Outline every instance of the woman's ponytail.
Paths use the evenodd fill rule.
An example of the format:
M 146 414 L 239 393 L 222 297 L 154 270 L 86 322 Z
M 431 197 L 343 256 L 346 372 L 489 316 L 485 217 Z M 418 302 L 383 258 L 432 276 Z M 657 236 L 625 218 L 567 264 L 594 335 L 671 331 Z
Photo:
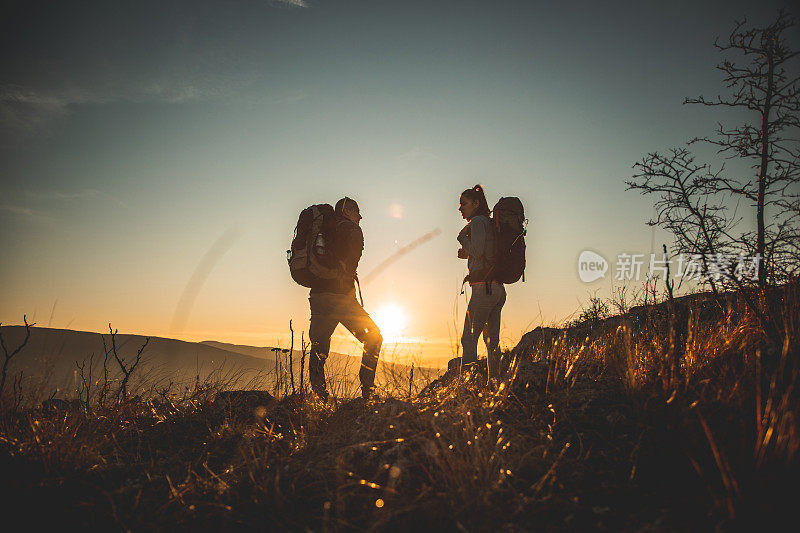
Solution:
M 464 191 L 461 196 L 473 201 L 478 201 L 478 206 L 474 214 L 475 215 L 483 215 L 489 217 L 491 212 L 488 205 L 483 188 L 479 183 L 473 187 Z

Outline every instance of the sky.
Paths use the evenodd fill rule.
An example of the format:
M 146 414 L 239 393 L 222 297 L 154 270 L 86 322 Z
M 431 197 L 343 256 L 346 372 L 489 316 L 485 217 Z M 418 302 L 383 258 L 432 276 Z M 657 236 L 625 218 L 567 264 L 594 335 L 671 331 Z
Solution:
M 256 0 L 240 2 L 6 2 L 0 9 L 0 317 L 2 324 L 21 324 L 23 315 L 43 326 L 103 332 L 111 322 L 121 332 L 256 345 L 288 345 L 289 319 L 298 337 L 309 326 L 308 291 L 292 282 L 285 257 L 300 210 L 311 204 L 334 203 L 345 194 L 360 202 L 366 247 L 358 270 L 362 278 L 401 248 L 434 230 L 440 233 L 400 258 L 362 287 L 366 310 L 374 314 L 392 307 L 405 317 L 402 345 L 386 347 L 386 353 L 430 362 L 446 360 L 460 334 L 467 295 L 459 294 L 467 262 L 458 258 L 459 192 L 481 182 L 491 205 L 501 196 L 519 196 L 528 216 L 526 280 L 510 286 L 502 315 L 501 344 L 510 349 L 527 330 L 574 318 L 591 295 L 607 297 L 616 282 L 611 275 L 589 284 L 579 280 L 576 264 L 580 252 L 591 249 L 612 261 L 621 252 L 648 254 L 672 239 L 647 225 L 654 200 L 625 189 L 634 163 L 651 151 L 662 151 L 714 130 L 720 111 L 681 105 L 685 97 L 718 94 L 723 90 L 714 38 L 727 35 L 738 18 L 762 25 L 774 18 L 782 2 L 470 2 Z M 332 348 L 349 354 L 357 349 L 340 326 Z

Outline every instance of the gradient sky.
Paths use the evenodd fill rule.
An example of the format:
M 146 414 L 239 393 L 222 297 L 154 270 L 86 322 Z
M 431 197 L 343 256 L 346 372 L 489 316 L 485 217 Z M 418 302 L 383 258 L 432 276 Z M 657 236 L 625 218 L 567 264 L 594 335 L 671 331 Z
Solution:
M 457 210 L 460 191 L 481 182 L 492 205 L 502 194 L 520 196 L 530 217 L 526 282 L 510 286 L 501 329 L 502 344 L 511 348 L 528 329 L 569 318 L 591 294 L 609 295 L 611 278 L 588 285 L 578 279 L 575 262 L 582 249 L 594 249 L 611 260 L 620 252 L 650 253 L 654 235 L 645 223 L 652 214 L 652 200 L 624 189 L 633 164 L 649 151 L 663 150 L 714 130 L 718 111 L 680 105 L 684 97 L 721 91 L 714 37 L 727 34 L 741 16 L 759 25 L 773 18 L 783 2 L 515 2 L 263 1 L 239 2 L 9 2 L 0 8 L 0 251 L 0 322 L 20 324 L 24 313 L 44 326 L 103 331 L 111 321 L 120 331 L 195 340 L 211 339 L 259 345 L 285 343 L 291 317 L 298 332 L 308 326 L 307 291 L 290 280 L 285 255 L 300 209 L 349 195 L 361 204 L 366 247 L 359 271 L 362 277 L 404 245 L 435 229 L 442 233 L 405 256 L 362 288 L 368 312 L 392 301 L 408 312 L 407 335 L 420 343 L 409 349 L 427 359 L 449 354 L 448 340 L 460 336 L 465 300 L 458 292 L 466 269 L 455 238 L 463 223 Z M 333 349 L 349 351 L 347 342 L 337 338 Z M 175 322 L 182 295 L 186 314 Z M 657 249 L 669 236 L 655 232 Z

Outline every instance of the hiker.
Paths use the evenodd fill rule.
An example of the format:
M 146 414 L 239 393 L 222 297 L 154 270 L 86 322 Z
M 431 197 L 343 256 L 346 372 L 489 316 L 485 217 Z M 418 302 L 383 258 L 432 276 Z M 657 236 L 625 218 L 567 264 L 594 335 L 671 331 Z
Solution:
M 374 395 L 374 381 L 379 354 L 383 340 L 379 328 L 357 300 L 355 290 L 356 270 L 364 248 L 363 234 L 359 224 L 362 218 L 358 204 L 346 196 L 337 202 L 334 209 L 336 219 L 335 238 L 333 252 L 343 266 L 344 274 L 334 279 L 319 279 L 312 284 L 309 297 L 311 314 L 309 333 L 311 344 L 309 368 L 309 379 L 313 391 L 323 400 L 328 400 L 324 370 L 324 365 L 330 349 L 331 336 L 339 323 L 346 327 L 363 345 L 363 353 L 359 376 L 364 400 Z
M 482 333 L 487 349 L 488 378 L 499 378 L 500 355 L 498 349 L 501 311 L 506 299 L 506 292 L 503 283 L 492 279 L 492 274 L 495 257 L 495 233 L 484 191 L 480 184 L 461 193 L 459 211 L 468 223 L 461 231 L 457 238 L 462 247 L 458 251 L 458 258 L 467 259 L 468 274 L 464 281 L 469 283 L 472 289 L 470 299 L 467 307 L 462 338 L 462 370 L 474 370 L 477 365 L 477 346 L 478 338 Z

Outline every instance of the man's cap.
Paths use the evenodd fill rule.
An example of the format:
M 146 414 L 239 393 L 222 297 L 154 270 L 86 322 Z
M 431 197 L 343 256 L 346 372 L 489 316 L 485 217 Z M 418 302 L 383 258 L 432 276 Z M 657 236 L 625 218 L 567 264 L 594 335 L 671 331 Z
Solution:
M 345 207 L 351 208 L 353 207 L 358 208 L 358 203 L 353 199 L 348 197 L 344 197 L 337 202 L 335 206 L 335 211 L 341 215 L 344 211 Z

